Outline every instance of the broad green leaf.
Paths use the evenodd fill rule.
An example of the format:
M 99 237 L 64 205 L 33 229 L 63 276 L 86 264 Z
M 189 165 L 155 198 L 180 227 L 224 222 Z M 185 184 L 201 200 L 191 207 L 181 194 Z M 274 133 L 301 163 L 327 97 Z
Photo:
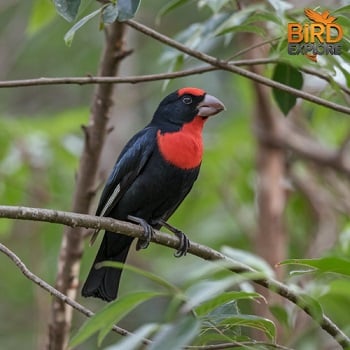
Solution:
M 148 271 L 143 270 L 136 267 L 118 262 L 108 261 L 106 261 L 95 265 L 97 269 L 101 266 L 105 266 L 119 268 L 125 269 L 140 275 L 154 282 L 159 285 L 164 287 L 170 291 L 171 292 L 177 294 L 181 293 L 181 292 L 178 287 L 164 279 Z
M 236 301 L 242 299 L 248 299 L 252 300 L 260 298 L 263 299 L 265 298 L 261 295 L 257 293 L 253 293 L 238 291 L 230 291 L 232 292 L 227 292 L 219 294 L 218 296 L 207 301 L 203 303 L 195 309 L 196 314 L 200 316 L 207 314 L 221 305 L 228 303 L 230 301 Z
M 275 325 L 271 320 L 264 318 L 258 316 L 252 315 L 239 314 L 232 317 L 226 318 L 220 324 L 229 327 L 245 327 L 258 329 L 263 332 L 270 340 L 274 340 L 276 335 L 276 329 Z
M 283 63 L 278 63 L 275 67 L 272 78 L 275 81 L 289 86 L 299 90 L 302 88 L 303 82 L 303 78 L 301 73 L 297 69 L 290 65 Z M 285 117 L 294 106 L 296 102 L 297 97 L 285 91 L 276 88 L 272 88 L 273 95 L 276 102 L 280 109 L 284 113 Z
M 181 349 L 185 346 L 191 344 L 194 338 L 199 334 L 201 322 L 197 319 L 192 316 L 193 315 L 189 315 L 181 318 L 172 324 L 165 324 L 154 338 L 153 343 L 149 346 L 148 350 L 177 350 Z
M 111 3 L 102 9 L 102 19 L 103 23 L 105 23 L 109 24 L 115 22 L 119 14 L 118 4 L 116 3 Z
M 289 327 L 291 326 L 290 321 L 290 317 L 288 313 L 287 308 L 277 304 L 269 306 L 269 309 L 272 314 L 280 323 L 281 324 L 287 327 Z
M 27 28 L 27 32 L 31 35 L 35 34 L 48 24 L 55 18 L 56 14 L 55 10 L 50 0 L 36 0 L 33 4 L 32 11 L 30 15 L 29 22 Z
M 65 19 L 70 22 L 74 20 L 76 17 L 80 6 L 81 0 L 53 0 L 54 2 L 55 7 L 58 13 Z
M 86 321 L 76 334 L 71 340 L 70 347 L 74 347 L 82 343 L 96 332 L 101 331 L 98 339 L 99 345 L 115 323 L 116 323 L 137 306 L 147 300 L 165 294 L 147 291 L 145 292 L 137 292 L 126 295 L 106 305 L 102 310 Z
M 117 3 L 119 13 L 118 16 L 118 20 L 120 21 L 124 21 L 130 19 L 134 17 L 139 7 L 141 0 L 118 0 Z
M 77 30 L 78 30 L 90 20 L 94 17 L 98 15 L 101 11 L 101 9 L 99 9 L 95 11 L 84 17 L 74 24 L 70 30 L 66 33 L 64 37 L 65 43 L 69 46 L 70 46 L 73 40 L 75 34 Z
M 143 339 L 146 338 L 157 329 L 160 325 L 152 323 L 150 324 L 146 324 L 142 326 L 131 334 L 123 338 L 122 339 L 122 340 L 115 344 L 106 348 L 105 350 L 135 350 L 140 348 L 140 345 Z
M 285 265 L 289 264 L 305 266 L 314 268 L 321 272 L 328 272 L 340 274 L 350 276 L 350 260 L 348 259 L 338 257 L 334 256 L 330 256 L 322 258 L 314 259 L 289 259 L 284 261 L 279 264 L 281 265 Z
M 236 26 L 233 26 L 220 28 L 214 33 L 219 36 L 222 35 L 229 33 L 240 32 L 247 32 L 254 33 L 258 34 L 262 36 L 266 36 L 266 31 L 264 28 L 254 25 L 240 25 Z

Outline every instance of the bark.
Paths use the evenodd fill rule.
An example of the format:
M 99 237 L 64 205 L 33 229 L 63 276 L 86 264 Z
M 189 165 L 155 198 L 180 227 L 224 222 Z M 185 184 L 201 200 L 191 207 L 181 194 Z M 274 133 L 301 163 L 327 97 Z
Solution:
M 78 172 L 75 192 L 73 198 L 72 211 L 78 213 L 89 213 L 92 200 L 95 194 L 97 170 L 103 145 L 107 132 L 108 113 L 112 103 L 111 97 L 115 86 L 111 84 L 100 84 L 96 86 L 89 125 L 83 128 L 85 135 L 85 141 Z M 78 228 L 69 228 L 64 231 L 59 257 L 56 287 L 60 292 L 75 300 L 79 284 L 78 279 L 83 248 L 84 229 Z M 123 38 L 125 30 L 125 25 L 117 22 L 107 27 L 105 48 L 100 63 L 99 76 L 113 76 L 117 73 L 121 60 L 129 53 L 124 48 Z M 72 309 L 61 300 L 54 298 L 52 304 L 50 325 L 47 349 L 61 350 L 67 348 L 72 319 Z

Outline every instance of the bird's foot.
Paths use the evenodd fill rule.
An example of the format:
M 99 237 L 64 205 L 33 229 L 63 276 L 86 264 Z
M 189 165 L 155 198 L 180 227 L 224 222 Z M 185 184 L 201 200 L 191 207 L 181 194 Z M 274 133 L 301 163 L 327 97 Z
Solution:
M 160 220 L 157 220 L 157 223 L 163 226 L 178 237 L 180 241 L 179 247 L 177 251 L 174 254 L 175 257 L 181 257 L 186 255 L 188 250 L 190 247 L 190 242 L 186 235 L 180 230 L 171 225 L 162 219 L 158 219 Z
M 144 238 L 142 238 L 138 239 L 136 246 L 136 250 L 145 249 L 148 247 L 154 232 L 153 228 L 147 223 L 147 221 L 141 218 L 130 215 L 128 215 L 127 218 L 129 220 L 140 225 L 143 228 L 144 232 Z

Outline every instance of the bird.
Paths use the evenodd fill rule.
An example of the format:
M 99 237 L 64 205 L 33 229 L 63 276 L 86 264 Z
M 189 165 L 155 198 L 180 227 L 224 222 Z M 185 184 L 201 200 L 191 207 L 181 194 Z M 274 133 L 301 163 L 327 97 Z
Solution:
M 203 150 L 202 129 L 208 118 L 226 109 L 224 105 L 218 98 L 208 94 L 202 89 L 194 87 L 185 87 L 172 92 L 162 100 L 155 112 L 149 124 L 131 138 L 126 144 L 118 158 L 102 192 L 95 216 L 110 217 L 135 223 L 142 225 L 145 236 L 137 241 L 136 250 L 146 248 L 150 242 L 154 229 L 166 228 L 177 235 L 180 240 L 179 248 L 174 255 L 178 257 L 185 255 L 189 247 L 189 240 L 183 232 L 170 225 L 167 221 L 189 193 L 198 176 L 202 160 Z M 94 297 L 110 302 L 117 298 L 122 269 L 111 267 L 94 268 L 96 264 L 103 261 L 114 261 L 125 263 L 133 237 L 106 231 L 104 235 L 95 259 L 82 289 L 82 297 Z M 98 232 L 96 230 L 91 239 L 92 243 L 96 238 Z
M 305 8 L 307 9 L 304 9 L 304 14 L 311 20 L 316 23 L 322 23 L 325 25 L 329 24 L 334 22 L 337 18 L 333 16 L 330 16 L 330 12 L 327 10 L 323 11 L 325 12 L 319 13 L 309 8 Z

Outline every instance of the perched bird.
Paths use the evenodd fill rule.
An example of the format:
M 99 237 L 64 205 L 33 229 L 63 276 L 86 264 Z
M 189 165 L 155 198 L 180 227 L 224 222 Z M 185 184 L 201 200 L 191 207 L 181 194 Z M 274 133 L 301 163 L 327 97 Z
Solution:
M 158 107 L 150 123 L 130 139 L 122 151 L 105 186 L 96 212 L 96 216 L 104 216 L 139 223 L 144 229 L 146 237 L 138 240 L 136 249 L 146 248 L 150 241 L 153 228 L 158 229 L 164 226 L 177 235 L 180 239 L 180 246 L 175 256 L 185 255 L 190 243 L 186 236 L 180 231 L 174 228 L 166 222 L 188 194 L 197 178 L 200 168 L 203 152 L 202 131 L 204 124 L 208 117 L 215 115 L 225 109 L 221 101 L 198 88 L 186 87 L 178 90 L 165 97 Z M 116 299 L 122 270 L 110 267 L 94 268 L 95 264 L 102 261 L 112 261 L 125 262 L 133 238 L 125 235 L 109 232 L 105 232 L 100 248 L 82 290 L 82 295 L 86 297 L 91 296 L 108 301 Z M 96 238 L 96 231 L 92 241 Z

